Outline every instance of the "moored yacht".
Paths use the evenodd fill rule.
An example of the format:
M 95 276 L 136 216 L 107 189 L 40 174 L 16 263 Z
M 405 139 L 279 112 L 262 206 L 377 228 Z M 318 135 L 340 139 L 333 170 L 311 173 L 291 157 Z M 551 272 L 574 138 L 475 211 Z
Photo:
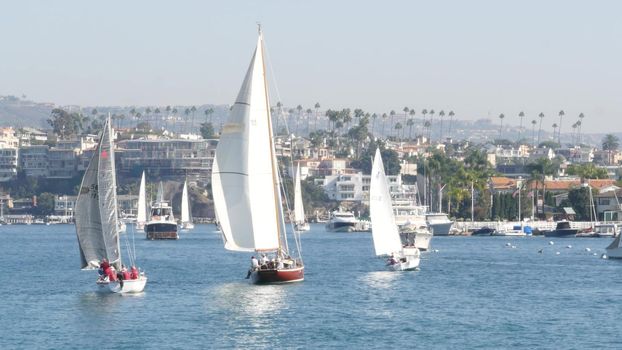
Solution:
M 357 223 L 358 221 L 352 212 L 338 210 L 333 212 L 329 221 L 326 226 L 327 230 L 335 232 L 352 232 L 356 230 Z
M 173 215 L 173 211 L 171 206 L 163 197 L 163 187 L 161 182 L 158 192 L 157 199 L 153 204 L 152 203 L 150 216 L 144 227 L 146 234 L 146 238 L 150 240 L 177 239 L 179 238 L 178 233 L 178 226 Z
M 578 232 L 578 229 L 572 228 L 569 221 L 558 221 L 554 230 L 544 232 L 545 237 L 553 237 L 564 238 L 575 237 Z
M 453 220 L 452 222 L 445 213 L 426 213 L 425 216 L 427 224 L 429 228 L 433 235 L 438 236 L 445 236 L 449 235 L 449 233 L 453 224 Z

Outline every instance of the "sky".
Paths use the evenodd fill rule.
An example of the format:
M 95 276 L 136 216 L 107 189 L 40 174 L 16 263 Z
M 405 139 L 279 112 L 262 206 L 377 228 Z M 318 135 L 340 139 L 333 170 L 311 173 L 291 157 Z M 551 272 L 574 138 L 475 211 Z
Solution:
M 583 132 L 622 132 L 622 1 L 530 1 L 448 1 L 284 0 L 246 1 L 166 1 L 148 0 L 68 1 L 0 0 L 0 95 L 25 95 L 33 101 L 89 106 L 130 105 L 144 106 L 230 104 L 235 99 L 256 43 L 256 22 L 261 22 L 265 38 L 272 100 L 288 106 L 310 108 L 318 101 L 323 108 L 358 108 L 378 113 L 414 108 L 419 116 L 422 109 L 453 110 L 459 119 L 497 118 L 503 112 L 505 124 L 519 124 L 518 112 L 525 111 L 527 123 L 541 112 L 545 114 L 543 126 L 559 122 L 558 113 L 564 109 L 563 132 L 568 132 L 580 113 L 584 113 Z

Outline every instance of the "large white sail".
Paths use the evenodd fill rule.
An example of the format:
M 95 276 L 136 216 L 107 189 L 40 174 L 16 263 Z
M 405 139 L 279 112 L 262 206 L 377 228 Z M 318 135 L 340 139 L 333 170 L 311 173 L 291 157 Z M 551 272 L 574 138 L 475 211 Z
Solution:
M 299 164 L 296 169 L 295 179 L 294 198 L 294 222 L 300 224 L 305 222 L 304 206 L 302 199 L 301 183 L 300 174 L 300 169 Z
M 212 174 L 212 186 L 215 205 L 225 240 L 225 248 L 233 250 L 241 251 L 264 250 L 275 250 L 279 248 L 279 233 L 282 228 L 281 200 L 276 173 L 276 159 L 272 136 L 263 54 L 263 42 L 260 34 L 257 46 L 243 83 L 229 117 L 223 128 L 216 152 Z
M 185 180 L 182 192 L 181 213 L 181 222 L 184 223 L 188 223 L 191 221 L 190 218 L 189 199 L 188 194 L 187 183 Z
M 385 255 L 400 252 L 402 248 L 398 228 L 395 221 L 387 178 L 384 171 L 384 168 L 379 148 L 377 148 L 373 163 L 370 186 L 370 210 L 372 225 L 372 236 L 376 255 Z
M 145 224 L 147 220 L 146 194 L 145 172 L 143 171 L 140 184 L 139 193 L 137 213 L 137 223 L 141 225 Z
M 83 178 L 76 204 L 75 221 L 82 262 L 82 269 L 97 268 L 102 259 L 106 258 L 112 264 L 120 269 L 121 262 L 118 225 L 114 152 L 110 119 L 107 119 L 97 149 L 91 160 Z

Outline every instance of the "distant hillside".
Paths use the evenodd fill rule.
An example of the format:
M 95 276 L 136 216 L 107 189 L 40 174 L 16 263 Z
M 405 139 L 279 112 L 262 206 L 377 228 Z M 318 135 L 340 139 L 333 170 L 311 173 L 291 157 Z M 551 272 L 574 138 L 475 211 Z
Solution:
M 48 126 L 46 120 L 49 118 L 51 110 L 54 108 L 54 104 L 48 103 L 38 103 L 13 96 L 0 96 L 0 126 L 7 126 L 22 127 L 27 126 L 40 128 Z

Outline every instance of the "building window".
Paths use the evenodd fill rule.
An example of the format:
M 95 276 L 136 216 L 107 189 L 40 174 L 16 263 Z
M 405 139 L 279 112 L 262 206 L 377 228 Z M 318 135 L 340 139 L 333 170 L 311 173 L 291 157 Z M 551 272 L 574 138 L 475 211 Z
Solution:
M 608 198 L 599 198 L 598 203 L 599 205 L 603 205 L 608 206 L 610 205 L 610 199 Z

